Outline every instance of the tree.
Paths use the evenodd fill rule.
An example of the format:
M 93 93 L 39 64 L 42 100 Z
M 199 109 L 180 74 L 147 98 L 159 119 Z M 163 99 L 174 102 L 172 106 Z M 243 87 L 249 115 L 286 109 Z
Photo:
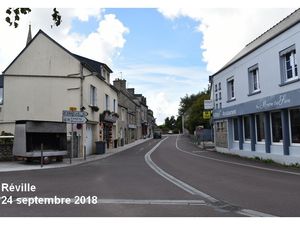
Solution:
M 8 8 L 6 11 L 7 16 L 5 19 L 5 20 L 9 25 L 10 26 L 14 25 L 14 28 L 17 28 L 20 20 L 20 17 L 22 14 L 25 15 L 29 14 L 32 10 L 29 8 Z M 54 21 L 54 25 L 58 26 L 61 24 L 62 20 L 62 18 L 59 12 L 56 8 L 53 8 L 52 20 Z M 52 24 L 51 27 L 53 26 Z
M 202 114 L 203 116 L 204 106 L 204 100 L 209 99 L 210 95 L 208 90 L 203 90 L 205 91 L 199 92 L 197 95 L 193 94 L 190 96 L 187 95 L 183 98 L 181 98 L 180 107 L 178 111 L 179 111 L 179 115 L 181 115 L 185 114 L 185 128 L 187 128 L 191 134 L 192 133 L 193 133 L 197 126 L 201 125 L 205 127 L 205 128 L 209 128 L 210 124 L 208 120 L 204 120 Z

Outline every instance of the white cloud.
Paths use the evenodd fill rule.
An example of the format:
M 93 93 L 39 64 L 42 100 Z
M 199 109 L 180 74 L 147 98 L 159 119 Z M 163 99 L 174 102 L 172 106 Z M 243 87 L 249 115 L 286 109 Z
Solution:
M 185 96 L 186 94 L 190 95 L 206 88 L 208 83 L 208 73 L 199 67 L 186 67 L 165 65 L 143 64 L 134 64 L 112 69 L 117 72 L 111 78 L 121 78 L 117 71 L 122 71 L 122 78 L 127 80 L 127 87 L 134 88 L 136 93 L 142 93 L 147 99 L 147 105 L 154 111 L 154 115 L 157 119 L 157 124 L 163 124 L 166 117 L 175 116 L 177 115 L 180 101 L 180 98 Z
M 104 10 L 98 9 L 86 9 L 82 8 L 70 9 L 59 9 L 62 16 L 62 24 L 58 27 L 50 28 L 53 24 L 51 15 L 52 13 L 52 9 L 45 9 L 33 8 L 31 13 L 27 16 L 21 16 L 21 20 L 17 29 L 8 26 L 4 19 L 6 15 L 4 10 L 0 10 L 0 18 L 4 18 L 0 24 L 1 35 L 0 56 L 0 70 L 3 71 L 25 46 L 27 38 L 28 28 L 29 23 L 31 23 L 33 37 L 40 28 L 52 38 L 72 52 L 101 61 L 110 65 L 114 56 L 118 54 L 120 49 L 124 47 L 125 41 L 124 35 L 129 32 L 129 29 L 124 26 L 121 21 L 118 20 L 115 15 L 111 14 L 103 16 Z M 92 16 L 99 21 L 97 30 L 86 35 L 72 30 L 72 20 L 76 19 L 87 22 Z
M 112 14 L 104 15 L 104 19 L 100 21 L 97 31 L 92 33 L 88 35 L 88 37 L 81 42 L 77 49 L 73 51 L 85 53 L 85 56 L 98 60 L 103 61 L 109 64 L 112 64 L 112 57 L 119 54 L 119 50 L 124 47 L 126 41 L 123 35 L 129 32 L 129 29 L 122 24 L 116 17 L 116 16 Z
M 248 43 L 270 28 L 292 12 L 295 10 L 293 9 L 249 9 L 245 8 L 237 9 L 238 8 L 231 9 L 227 8 L 223 9 L 200 9 L 196 7 L 192 8 L 162 8 L 158 10 L 166 17 L 173 20 L 182 16 L 186 16 L 200 22 L 197 30 L 203 34 L 203 42 L 198 44 L 201 49 L 203 61 L 207 63 L 207 71 L 212 72 L 216 72 L 232 58 Z

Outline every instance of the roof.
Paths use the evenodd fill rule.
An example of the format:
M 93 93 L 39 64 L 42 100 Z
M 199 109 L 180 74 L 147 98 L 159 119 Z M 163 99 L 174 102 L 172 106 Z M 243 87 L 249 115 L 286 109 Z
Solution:
M 69 54 L 78 60 L 88 69 L 92 72 L 95 72 L 102 75 L 101 70 L 102 65 L 104 67 L 111 73 L 113 72 L 106 64 L 90 59 L 73 53 L 68 50 L 61 45 L 43 31 L 40 29 L 33 39 L 30 40 L 25 47 L 17 56 L 8 66 L 3 72 L 4 74 L 8 69 L 16 60 L 27 48 L 36 38 L 39 34 L 43 34 L 46 37 L 51 41 L 61 48 Z
M 300 22 L 300 9 L 298 9 L 265 32 L 248 44 L 235 56 L 218 71 L 211 76 L 214 76 L 221 72 L 241 59 L 246 56 L 273 39 Z
M 90 70 L 92 71 L 90 72 L 96 72 L 100 74 L 101 74 L 101 68 L 103 67 L 107 68 L 105 69 L 111 73 L 114 72 L 105 64 L 91 59 L 75 54 L 72 53 L 72 55 L 76 58 Z

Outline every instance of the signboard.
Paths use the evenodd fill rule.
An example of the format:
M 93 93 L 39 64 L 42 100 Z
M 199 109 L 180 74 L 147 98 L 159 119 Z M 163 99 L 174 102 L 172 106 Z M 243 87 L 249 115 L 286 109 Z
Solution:
M 87 119 L 85 118 L 88 114 L 87 112 L 81 111 L 74 111 L 64 110 L 62 114 L 62 121 L 67 123 L 76 124 L 82 124 L 86 123 Z
M 203 111 L 203 119 L 210 119 L 211 117 L 211 112 L 209 111 Z
M 204 109 L 210 110 L 213 109 L 214 106 L 213 101 L 214 100 L 204 100 Z
M 69 107 L 69 110 L 72 111 L 76 111 L 77 109 L 77 107 Z

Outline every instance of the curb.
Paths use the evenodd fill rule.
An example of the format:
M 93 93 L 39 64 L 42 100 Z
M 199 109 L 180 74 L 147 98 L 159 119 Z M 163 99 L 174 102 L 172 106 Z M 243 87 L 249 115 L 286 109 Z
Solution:
M 80 158 L 76 158 L 72 159 L 72 164 L 69 164 L 69 158 L 65 158 L 63 162 L 58 164 L 52 164 L 44 165 L 41 169 L 40 164 L 20 164 L 25 161 L 2 162 L 0 162 L 0 173 L 5 172 L 25 171 L 32 170 L 37 170 L 52 169 L 61 168 L 79 165 L 99 160 L 109 157 L 113 155 L 124 151 L 136 146 L 152 139 L 153 138 L 149 138 L 145 139 L 140 139 L 132 143 L 113 149 L 112 148 L 112 152 L 108 152 L 102 155 L 96 155 L 94 154 L 87 157 L 85 161 L 82 157 Z M 7 164 L 8 167 L 4 167 L 4 164 Z

